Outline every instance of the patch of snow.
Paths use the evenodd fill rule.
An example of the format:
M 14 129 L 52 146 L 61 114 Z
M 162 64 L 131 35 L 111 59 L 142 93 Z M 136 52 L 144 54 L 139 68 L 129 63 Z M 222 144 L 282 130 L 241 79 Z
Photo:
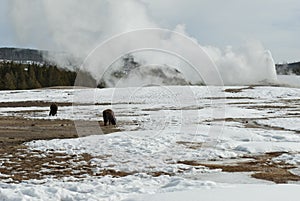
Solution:
M 259 120 L 258 123 L 270 126 L 283 128 L 286 129 L 297 131 L 300 131 L 300 118 L 298 117 L 292 118 L 294 117 L 290 117 L 286 118 L 287 117 L 283 118 L 274 118 L 266 120 Z
M 58 180 L 51 178 L 40 180 L 32 180 L 18 184 L 12 184 L 0 183 L 0 199 L 13 200 L 165 200 L 248 200 L 282 200 L 288 198 L 297 199 L 296 193 L 300 190 L 298 185 L 261 185 L 268 182 L 250 178 L 249 173 L 228 173 L 217 170 L 211 170 L 202 166 L 192 166 L 176 163 L 184 160 L 206 162 L 216 161 L 221 163 L 225 160 L 251 154 L 255 155 L 270 152 L 282 151 L 289 152 L 274 159 L 276 161 L 288 163 L 299 167 L 300 136 L 292 130 L 300 131 L 297 126 L 300 122 L 294 113 L 299 111 L 300 104 L 295 104 L 291 107 L 281 107 L 290 102 L 299 100 L 300 88 L 270 87 L 266 86 L 245 89 L 237 93 L 224 92 L 225 89 L 246 87 L 233 87 L 172 86 L 165 88 L 154 87 L 140 88 L 102 89 L 46 89 L 15 91 L 0 91 L 1 102 L 43 101 L 48 102 L 69 103 L 71 106 L 59 106 L 58 117 L 48 117 L 49 107 L 0 107 L 0 115 L 19 115 L 27 118 L 48 119 L 60 119 L 98 121 L 102 120 L 101 111 L 107 108 L 114 109 L 118 122 L 126 122 L 121 127 L 124 131 L 107 135 L 95 135 L 72 139 L 39 140 L 26 143 L 30 150 L 42 150 L 41 156 L 46 156 L 49 150 L 74 155 L 88 153 L 96 157 L 90 161 L 95 167 L 93 171 L 98 172 L 106 168 L 128 172 L 138 172 L 135 174 L 120 178 L 88 176 L 80 181 L 74 178 L 68 177 Z M 148 172 L 165 172 L 176 176 L 161 176 L 157 177 L 149 176 Z M 277 192 L 284 192 L 282 197 Z M 8 178 L 5 182 L 12 181 Z M 271 127 L 281 127 L 276 129 Z
M 139 196 L 126 199 L 123 201 L 155 201 L 159 200 L 170 201 L 180 201 L 184 200 L 195 201 L 201 200 L 210 201 L 222 200 L 239 201 L 241 200 L 246 201 L 260 200 L 273 201 L 281 201 L 287 199 L 291 201 L 295 201 L 299 199 L 297 195 L 300 189 L 300 185 L 234 185 L 234 186 L 211 188 L 213 189 L 205 189 L 205 188 L 193 190 L 188 190 L 176 192 L 163 193 L 159 194 Z

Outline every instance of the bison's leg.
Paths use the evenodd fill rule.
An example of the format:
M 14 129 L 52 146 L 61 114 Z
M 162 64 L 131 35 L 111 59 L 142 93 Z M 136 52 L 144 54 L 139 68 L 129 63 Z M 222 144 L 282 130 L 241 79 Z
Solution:
M 115 125 L 116 125 L 116 120 L 114 116 L 112 115 L 111 114 L 109 121 L 110 124 Z
M 49 116 L 54 116 L 58 113 L 57 112 L 56 110 L 50 110 Z
M 103 111 L 103 115 L 104 125 L 105 127 L 107 125 L 108 119 L 107 115 L 105 111 Z

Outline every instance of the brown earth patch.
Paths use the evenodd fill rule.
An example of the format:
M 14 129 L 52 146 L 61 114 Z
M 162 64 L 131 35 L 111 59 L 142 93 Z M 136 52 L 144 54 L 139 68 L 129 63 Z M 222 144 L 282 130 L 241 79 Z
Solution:
M 82 154 L 70 155 L 63 153 L 51 151 L 43 152 L 35 150 L 27 150 L 27 147 L 22 145 L 23 146 L 12 146 L 0 149 L 0 161 L 2 164 L 0 168 L 0 178 L 3 182 L 12 183 L 18 183 L 22 181 L 33 179 L 42 180 L 40 179 L 50 178 L 59 179 L 67 177 L 71 177 L 76 180 L 84 178 L 88 176 L 104 176 L 109 175 L 115 177 L 122 177 L 127 176 L 135 173 L 118 171 L 111 169 L 102 169 L 95 171 L 97 165 L 91 163 L 91 159 L 95 158 L 89 154 Z M 100 156 L 96 158 L 98 158 L 104 159 L 111 156 Z
M 254 105 L 245 107 L 248 109 L 249 109 L 265 110 L 266 109 L 280 109 L 278 110 L 284 109 L 288 109 L 297 108 L 296 106 L 280 105 L 282 106 L 276 105 L 270 105 L 266 104 L 262 105 L 257 105 L 258 104 Z
M 50 107 L 50 105 L 54 102 L 41 101 L 16 101 L 14 102 L 0 102 L 0 107 Z M 107 102 L 99 103 L 82 103 L 64 102 L 55 102 L 58 106 L 70 106 L 91 105 L 99 105 L 104 106 L 120 104 L 139 104 L 137 103 L 116 103 Z
M 93 156 L 88 153 L 72 155 L 52 150 L 48 150 L 44 152 L 36 150 L 28 150 L 25 145 L 18 145 L 14 146 L 0 147 L 0 181 L 7 183 L 18 183 L 24 181 L 33 179 L 38 180 L 42 180 L 48 178 L 57 179 L 68 178 L 73 181 L 77 181 L 89 177 L 101 177 L 105 176 L 120 177 L 137 174 L 139 172 L 126 172 L 112 169 L 114 166 L 103 168 L 100 163 L 98 164 L 91 161 L 96 158 L 104 161 L 112 156 L 109 155 L 97 156 Z M 156 177 L 163 175 L 172 175 L 171 173 L 163 172 L 157 172 L 147 172 L 146 174 Z
M 222 99 L 227 100 L 225 99 L 232 100 L 242 100 L 247 99 L 252 100 L 257 98 L 249 97 L 239 97 L 241 96 L 237 97 L 225 96 L 223 97 L 208 97 L 203 99 L 216 100 L 224 100 Z
M 50 107 L 50 105 L 54 102 L 37 101 L 18 101 L 16 102 L 0 102 L 0 107 Z M 55 103 L 59 106 L 72 106 L 73 103 L 61 102 L 57 102 Z
M 202 147 L 203 145 L 203 143 L 201 142 L 192 142 L 182 141 L 178 141 L 175 143 L 183 145 L 188 148 L 191 149 L 198 149 Z
M 291 129 L 287 129 L 282 127 L 277 126 L 273 126 L 265 124 L 258 123 L 257 120 L 267 120 L 271 118 L 278 118 L 276 117 L 262 117 L 260 118 L 224 118 L 209 120 L 203 121 L 206 122 L 216 122 L 220 121 L 229 122 L 235 122 L 243 124 L 244 127 L 247 128 L 258 128 L 268 130 L 286 131 L 292 131 L 290 132 L 300 133 L 300 131 Z M 294 117 L 293 115 L 292 117 Z M 288 118 L 287 116 L 286 118 Z
M 300 176 L 292 174 L 289 170 L 297 167 L 283 163 L 275 163 L 272 159 L 284 153 L 282 152 L 273 152 L 271 153 L 267 153 L 263 155 L 248 157 L 254 160 L 244 162 L 240 162 L 232 164 L 217 164 L 205 163 L 194 161 L 178 161 L 178 163 L 193 166 L 202 166 L 207 167 L 210 169 L 220 169 L 226 172 L 253 172 L 252 177 L 254 178 L 266 180 L 271 181 L 277 183 L 286 183 L 290 181 L 300 181 Z
M 238 88 L 229 88 L 224 90 L 224 92 L 234 93 L 238 93 L 244 91 L 242 90 L 253 89 L 255 88 L 252 86 L 248 86 L 250 87 Z
M 36 140 L 46 140 L 58 138 L 71 138 L 78 137 L 77 131 L 74 122 L 69 120 L 50 119 L 46 120 L 36 119 L 27 119 L 20 117 L 5 117 L 1 116 L 0 119 L 0 146 L 11 145 L 17 145 L 27 141 Z M 93 130 L 95 125 L 100 127 L 104 135 L 105 134 L 120 131 L 117 127 L 108 126 L 104 127 L 102 122 L 94 122 L 91 126 L 89 121 L 84 121 L 82 124 L 88 132 L 88 129 Z
M 107 134 L 121 130 L 117 127 L 113 126 L 103 126 L 103 122 L 77 121 L 75 126 L 75 121 L 52 119 L 43 120 L 39 119 L 27 119 L 20 117 L 10 117 L 0 116 L 0 181 L 10 183 L 18 183 L 24 181 L 33 179 L 40 180 L 47 178 L 61 179 L 62 178 L 69 178 L 75 180 L 82 179 L 91 176 L 101 177 L 108 175 L 114 177 L 123 177 L 135 174 L 138 172 L 129 172 L 114 170 L 113 167 L 101 168 L 101 164 L 95 164 L 90 161 L 95 158 L 104 160 L 110 157 L 109 155 L 99 156 L 92 156 L 89 154 L 80 154 L 72 155 L 48 149 L 45 153 L 37 150 L 29 150 L 23 143 L 28 141 L 37 140 L 47 140 L 61 138 L 74 138 L 78 137 L 76 128 L 85 132 L 80 136 L 85 135 L 94 134 L 95 128 L 101 129 L 102 134 Z M 167 175 L 171 175 L 166 172 L 148 172 L 147 174 L 154 176 Z

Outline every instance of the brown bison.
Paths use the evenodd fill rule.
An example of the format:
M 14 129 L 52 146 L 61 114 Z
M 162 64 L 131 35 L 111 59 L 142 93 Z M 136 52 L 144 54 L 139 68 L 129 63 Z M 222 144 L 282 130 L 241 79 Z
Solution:
M 57 112 L 58 108 L 57 104 L 53 103 L 52 103 L 50 107 L 50 111 L 49 116 L 53 116 L 57 115 Z
M 103 111 L 103 114 L 104 126 L 106 126 L 108 121 L 109 125 L 112 124 L 112 125 L 116 125 L 116 119 L 114 115 L 114 113 L 111 109 L 107 109 Z

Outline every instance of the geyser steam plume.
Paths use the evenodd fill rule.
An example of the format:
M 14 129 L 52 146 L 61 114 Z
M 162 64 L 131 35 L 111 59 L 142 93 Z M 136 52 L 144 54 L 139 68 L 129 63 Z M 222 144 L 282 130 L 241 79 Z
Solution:
M 159 24 L 153 21 L 148 14 L 147 7 L 141 0 L 128 0 L 124 1 L 112 0 L 90 0 L 86 3 L 79 0 L 37 0 L 27 1 L 11 0 L 11 19 L 16 31 L 17 39 L 20 45 L 26 45 L 35 46 L 38 48 L 66 52 L 83 61 L 94 48 L 104 41 L 117 34 L 143 28 L 160 28 Z M 201 46 L 207 53 L 216 65 L 224 82 L 225 85 L 259 84 L 272 83 L 276 82 L 276 77 L 275 66 L 271 54 L 258 42 L 251 41 L 237 49 L 229 47 L 224 50 L 214 47 Z M 177 68 L 186 75 L 185 79 L 189 82 L 195 83 L 199 81 L 192 77 L 192 73 L 183 71 L 190 71 L 182 65 L 180 58 L 173 58 L 169 59 L 163 54 L 161 55 L 155 54 L 155 63 L 162 65 L 168 65 Z M 154 40 L 162 40 L 165 46 L 176 48 L 186 48 L 177 46 L 177 42 L 171 35 L 167 38 L 157 38 Z M 84 67 L 99 81 L 98 70 L 93 68 L 106 68 L 108 66 L 94 65 Z M 146 64 L 153 64 L 153 57 L 151 54 L 137 55 L 137 60 L 141 60 Z M 184 25 L 179 25 L 174 28 L 174 31 L 187 35 Z M 65 61 L 60 58 L 56 58 L 56 62 L 60 65 L 65 65 Z M 148 40 L 144 38 L 137 38 L 131 41 L 137 43 L 141 40 Z M 207 68 L 204 64 L 195 68 Z M 197 57 L 193 51 L 188 53 Z

